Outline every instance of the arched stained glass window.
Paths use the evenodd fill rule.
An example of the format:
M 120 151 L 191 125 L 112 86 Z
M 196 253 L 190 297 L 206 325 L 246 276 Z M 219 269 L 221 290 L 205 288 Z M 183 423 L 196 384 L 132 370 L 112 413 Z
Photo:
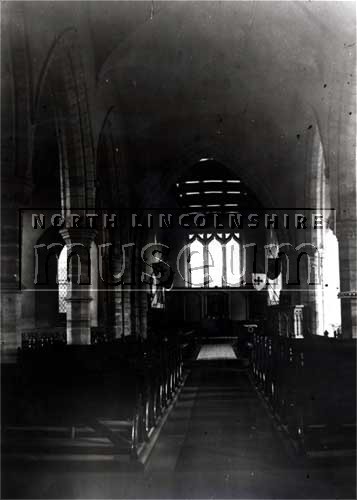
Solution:
M 239 287 L 241 284 L 241 256 L 239 238 L 239 234 L 218 234 L 214 236 L 211 232 L 206 234 L 189 235 L 190 260 L 188 284 L 193 287 L 200 287 L 207 286 L 211 288 L 224 286 Z

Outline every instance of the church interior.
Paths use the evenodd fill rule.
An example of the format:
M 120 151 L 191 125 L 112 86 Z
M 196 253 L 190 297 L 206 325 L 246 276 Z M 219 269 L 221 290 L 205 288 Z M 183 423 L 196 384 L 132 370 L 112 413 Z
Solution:
M 357 212 L 356 123 L 356 4 L 349 1 L 3 1 L 1 7 L 1 498 L 203 498 L 356 498 L 356 340 L 357 336 L 356 241 Z

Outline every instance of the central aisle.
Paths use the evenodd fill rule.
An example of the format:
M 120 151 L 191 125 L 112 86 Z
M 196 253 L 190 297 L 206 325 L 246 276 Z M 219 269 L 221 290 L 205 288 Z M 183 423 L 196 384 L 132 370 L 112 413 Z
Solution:
M 215 364 L 197 363 L 187 381 L 178 401 L 163 430 L 149 463 L 149 469 L 161 469 L 165 466 L 176 472 L 195 471 L 198 479 L 202 475 L 208 480 L 207 475 L 227 473 L 229 477 L 230 471 L 248 471 L 253 477 L 257 470 L 270 470 L 274 467 L 286 467 L 289 461 L 281 442 L 277 437 L 270 419 L 261 401 L 251 385 L 246 371 L 238 368 L 240 364 L 229 361 L 225 367 L 220 363 Z M 173 436 L 178 437 L 182 432 L 182 441 L 175 447 L 168 448 Z M 208 345 L 201 353 L 208 354 L 212 346 Z M 198 356 L 198 360 L 203 359 L 212 359 L 207 356 Z M 230 345 L 221 347 L 230 348 L 235 359 L 234 353 Z M 182 418 L 186 414 L 186 419 Z
M 196 362 L 175 406 L 164 427 L 150 458 L 146 473 L 152 485 L 153 498 L 330 498 L 341 493 L 340 479 L 330 470 L 317 467 L 297 459 L 293 452 L 288 451 L 283 439 L 275 427 L 266 408 L 251 383 L 247 371 L 240 368 L 240 362 L 230 361 L 223 362 Z M 345 498 L 350 497 L 347 489 Z
M 294 455 L 286 452 L 283 440 L 275 428 L 264 405 L 250 382 L 247 371 L 240 368 L 240 360 L 219 360 L 215 361 L 196 361 L 172 411 L 162 429 L 145 469 L 140 471 L 125 471 L 115 467 L 107 470 L 98 467 L 88 471 L 77 471 L 71 466 L 62 471 L 40 466 L 37 470 L 22 468 L 21 473 L 13 472 L 11 477 L 12 493 L 11 498 L 24 498 L 22 491 L 28 492 L 26 498 L 91 499 L 97 498 L 120 499 L 278 499 L 299 498 L 312 499 L 343 498 L 355 498 L 355 489 L 351 487 L 351 477 L 355 477 L 355 466 L 339 469 L 329 466 L 321 466 L 297 459 Z
M 230 344 L 225 344 L 219 343 L 221 344 L 206 344 L 202 346 L 198 355 L 197 360 L 205 360 L 226 359 L 236 359 L 236 356 L 232 347 Z

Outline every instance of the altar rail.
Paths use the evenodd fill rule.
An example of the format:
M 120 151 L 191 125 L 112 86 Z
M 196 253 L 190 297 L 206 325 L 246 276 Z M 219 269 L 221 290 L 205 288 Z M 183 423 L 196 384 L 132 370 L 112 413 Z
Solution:
M 6 407 L 2 421 L 2 432 L 3 459 L 25 459 L 35 456 L 39 459 L 63 461 L 67 459 L 86 460 L 91 456 L 98 459 L 111 457 L 115 460 L 122 457 L 138 459 L 173 399 L 183 379 L 181 348 L 176 338 L 163 340 L 159 343 L 128 338 L 115 342 L 84 346 L 53 344 L 37 349 L 20 349 L 16 384 L 12 383 L 11 388 L 16 393 L 8 394 L 6 381 L 3 382 Z
M 252 371 L 257 386 L 268 402 L 272 410 L 289 433 L 305 452 L 310 453 L 355 450 L 356 446 L 356 340 L 339 340 L 314 337 L 299 339 L 271 336 L 256 333 L 253 337 L 252 360 Z

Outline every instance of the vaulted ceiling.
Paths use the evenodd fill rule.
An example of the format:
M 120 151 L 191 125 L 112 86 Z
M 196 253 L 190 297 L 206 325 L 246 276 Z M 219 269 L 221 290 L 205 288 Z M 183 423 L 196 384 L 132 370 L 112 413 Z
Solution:
M 270 172 L 265 181 L 270 191 L 276 189 L 276 180 L 284 178 L 282 170 L 289 172 L 285 179 L 286 201 L 291 200 L 291 194 L 297 182 L 302 191 L 304 181 L 303 168 L 304 154 L 302 150 L 317 120 L 327 120 L 332 99 L 340 99 L 341 88 L 349 92 L 355 70 L 355 7 L 352 2 L 214 2 L 136 2 L 126 5 L 121 2 L 102 8 L 99 2 L 89 2 L 89 11 L 96 54 L 99 86 L 115 85 L 118 102 L 138 163 L 152 173 L 153 168 L 174 162 L 187 150 L 212 156 L 219 156 L 237 170 L 249 172 L 252 179 L 266 170 Z
M 75 25 L 81 31 L 84 50 L 83 55 L 93 72 L 92 79 L 88 79 L 93 110 L 94 129 L 98 134 L 109 105 L 114 106 L 125 134 L 131 165 L 140 171 L 140 177 L 133 167 L 135 181 L 145 189 L 172 169 L 173 177 L 203 156 L 214 157 L 231 168 L 266 201 L 276 201 L 273 191 L 279 191 L 279 203 L 300 204 L 303 198 L 299 195 L 304 189 L 304 165 L 307 143 L 317 124 L 324 130 L 331 114 L 332 104 L 345 99 L 348 103 L 355 84 L 356 15 L 354 2 L 254 1 L 142 1 L 122 2 L 90 1 L 86 2 L 26 2 L 30 44 L 33 59 L 42 60 L 43 42 L 46 37 L 50 40 L 68 24 Z M 341 120 L 352 120 L 347 111 Z

